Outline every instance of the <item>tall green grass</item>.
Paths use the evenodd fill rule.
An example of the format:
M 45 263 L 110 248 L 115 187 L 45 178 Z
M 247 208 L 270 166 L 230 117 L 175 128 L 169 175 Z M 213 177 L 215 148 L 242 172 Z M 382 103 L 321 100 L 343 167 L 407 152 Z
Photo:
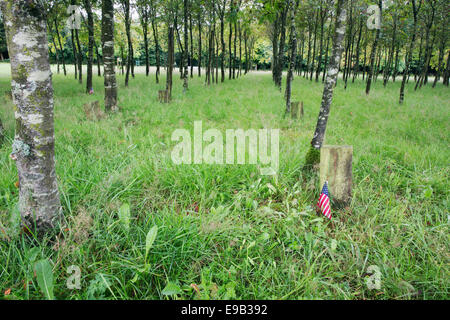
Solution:
M 298 121 L 283 118 L 284 107 L 283 94 L 274 87 L 269 73 L 252 73 L 238 79 L 209 87 L 204 85 L 204 78 L 189 79 L 189 92 L 183 95 L 181 81 L 175 76 L 173 100 L 169 105 L 158 103 L 157 90 L 164 88 L 164 75 L 158 85 L 153 78 L 138 73 L 124 89 L 124 76 L 118 75 L 120 112 L 99 121 L 87 121 L 82 104 L 95 100 L 103 101 L 103 78 L 94 77 L 94 96 L 86 95 L 73 76 L 54 75 L 55 107 L 56 168 L 67 227 L 51 242 L 32 240 L 17 232 L 17 173 L 14 162 L 9 158 L 14 131 L 13 103 L 2 96 L 10 87 L 8 64 L 0 67 L 0 115 L 7 132 L 6 142 L 0 149 L 0 225 L 9 234 L 0 240 L 0 298 L 8 288 L 12 292 L 4 298 L 27 299 L 44 298 L 33 271 L 34 261 L 48 259 L 52 266 L 57 299 L 245 299 L 448 299 L 449 285 L 449 165 L 449 90 L 440 84 L 433 90 L 430 85 L 414 93 L 412 82 L 407 87 L 405 104 L 398 105 L 399 83 L 391 83 L 384 89 L 379 78 L 369 96 L 364 95 L 364 82 L 358 81 L 344 89 L 340 81 L 336 89 L 325 140 L 327 144 L 349 144 L 354 146 L 354 197 L 350 206 L 340 211 L 332 210 L 334 226 L 315 213 L 314 206 L 319 193 L 317 176 L 303 176 L 301 168 L 317 120 L 323 85 L 296 76 L 293 87 L 293 100 L 304 101 L 305 118 Z M 203 120 L 203 129 L 280 128 L 280 171 L 277 177 L 260 176 L 258 167 L 250 165 L 173 165 L 170 156 L 173 145 L 171 134 L 177 127 L 192 130 L 194 120 Z M 81 267 L 81 290 L 66 289 L 67 269 L 71 264 Z M 370 276 L 366 269 L 374 264 L 381 270 L 381 290 L 369 290 L 365 282 Z M 130 227 L 126 229 L 118 214 L 123 204 L 130 204 Z M 146 234 L 154 226 L 158 227 L 157 236 L 146 258 Z M 168 295 L 167 284 L 180 290 L 178 294 Z

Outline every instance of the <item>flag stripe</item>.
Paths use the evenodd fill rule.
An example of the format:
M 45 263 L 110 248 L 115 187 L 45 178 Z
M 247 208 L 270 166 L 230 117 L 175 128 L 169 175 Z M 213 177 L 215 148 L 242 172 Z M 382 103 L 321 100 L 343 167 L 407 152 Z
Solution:
M 324 216 L 325 216 L 329 219 L 331 219 L 331 210 L 329 201 L 329 197 L 327 183 L 326 181 L 323 187 L 321 194 L 318 201 L 317 205 L 321 210 Z

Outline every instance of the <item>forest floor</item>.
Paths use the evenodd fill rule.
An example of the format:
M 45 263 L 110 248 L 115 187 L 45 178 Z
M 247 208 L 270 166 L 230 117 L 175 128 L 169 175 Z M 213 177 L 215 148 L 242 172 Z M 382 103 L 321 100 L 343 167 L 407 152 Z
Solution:
M 0 298 L 25 299 L 44 299 L 33 272 L 33 262 L 46 258 L 51 262 L 57 299 L 270 299 L 449 299 L 449 293 L 449 132 L 450 90 L 439 84 L 433 89 L 429 85 L 415 92 L 412 81 L 407 86 L 405 104 L 397 105 L 401 78 L 384 88 L 380 76 L 369 96 L 365 95 L 363 82 L 359 79 L 344 90 L 341 79 L 336 87 L 325 143 L 353 145 L 353 201 L 347 208 L 333 211 L 333 226 L 314 209 L 320 190 L 317 176 L 303 176 L 302 168 L 318 115 L 323 85 L 300 77 L 294 78 L 293 99 L 304 101 L 305 115 L 304 120 L 283 119 L 284 106 L 283 93 L 274 88 L 270 73 L 255 73 L 209 87 L 204 86 L 204 78 L 189 79 L 189 91 L 184 95 L 179 75 L 174 75 L 173 101 L 169 104 L 159 104 L 157 91 L 165 87 L 164 71 L 158 85 L 153 75 L 137 74 L 124 89 L 124 76 L 118 75 L 120 112 L 97 121 L 87 120 L 82 105 L 98 99 L 103 106 L 103 79 L 94 74 L 94 95 L 85 95 L 85 84 L 81 85 L 72 76 L 54 75 L 55 109 L 56 167 L 66 226 L 55 240 L 33 240 L 18 231 L 18 195 L 16 166 L 9 156 L 14 133 L 13 103 L 2 93 L 10 89 L 9 64 L 0 64 L 0 115 L 7 133 L 5 144 L 0 149 L 0 242 Z M 280 128 L 280 167 L 278 177 L 262 176 L 255 165 L 175 165 L 170 158 L 175 142 L 171 141 L 172 132 L 180 127 L 192 130 L 195 120 L 203 120 L 203 129 Z M 66 284 L 72 264 L 81 268 L 81 289 L 67 289 Z M 380 271 L 380 289 L 370 289 L 365 281 L 373 281 L 372 267 Z M 156 225 L 158 229 L 155 240 L 146 255 L 146 235 Z

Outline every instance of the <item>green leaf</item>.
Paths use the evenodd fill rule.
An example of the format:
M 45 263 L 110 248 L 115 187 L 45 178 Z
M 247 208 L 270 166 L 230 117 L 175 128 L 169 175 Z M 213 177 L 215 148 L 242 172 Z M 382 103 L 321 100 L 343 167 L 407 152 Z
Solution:
M 37 278 L 37 282 L 41 290 L 45 296 L 49 300 L 54 300 L 54 296 L 53 289 L 54 288 L 53 281 L 53 277 L 52 268 L 50 263 L 48 259 L 42 259 L 35 263 L 35 271 Z
M 422 194 L 425 199 L 429 199 L 431 198 L 433 194 L 433 190 L 431 186 L 428 186 L 423 192 Z
M 155 240 L 157 235 L 158 228 L 157 226 L 153 226 L 149 231 L 147 234 L 146 239 L 146 249 L 145 258 L 147 258 L 148 253 L 153 244 Z
M 119 217 L 120 221 L 127 232 L 129 231 L 130 225 L 130 205 L 127 203 L 126 203 L 122 205 L 119 210 Z
M 167 296 L 172 295 L 174 295 L 182 293 L 182 292 L 179 286 L 174 283 L 170 282 L 169 281 L 164 289 L 163 288 L 162 294 Z
M 36 261 L 38 254 L 39 256 L 40 250 L 38 247 L 33 247 L 35 248 L 32 248 L 28 251 L 26 252 L 26 256 L 29 261 L 30 262 L 32 263 Z

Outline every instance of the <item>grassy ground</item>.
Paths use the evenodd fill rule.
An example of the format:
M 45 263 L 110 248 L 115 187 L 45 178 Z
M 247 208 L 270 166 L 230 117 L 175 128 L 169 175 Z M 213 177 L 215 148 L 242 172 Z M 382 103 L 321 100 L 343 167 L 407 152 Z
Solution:
M 17 174 L 14 162 L 9 157 L 14 129 L 12 103 L 3 97 L 3 91 L 9 89 L 8 64 L 0 66 L 0 115 L 9 136 L 0 151 L 0 221 L 10 234 L 0 241 L 0 297 L 10 288 L 9 298 L 28 299 L 43 298 L 33 273 L 33 261 L 46 258 L 52 262 L 56 299 L 158 299 L 169 298 L 165 289 L 172 288 L 179 299 L 305 299 L 449 299 L 449 169 L 448 164 L 450 92 L 440 84 L 434 90 L 429 86 L 415 93 L 411 82 L 407 88 L 405 105 L 398 106 L 399 81 L 383 89 L 380 78 L 375 84 L 369 98 L 365 95 L 363 82 L 358 81 L 344 90 L 341 81 L 336 90 L 326 137 L 326 144 L 351 144 L 354 148 L 354 196 L 351 206 L 340 211 L 333 210 L 334 229 L 313 211 L 319 190 L 317 177 L 302 177 L 301 167 L 315 126 L 323 85 L 300 78 L 295 79 L 293 90 L 294 99 L 305 101 L 305 119 L 297 122 L 283 119 L 283 94 L 274 89 L 269 73 L 256 73 L 208 88 L 195 76 L 186 95 L 182 94 L 181 81 L 175 76 L 173 101 L 169 106 L 157 102 L 157 89 L 163 89 L 163 84 L 156 85 L 153 77 L 137 74 L 127 89 L 123 87 L 124 77 L 118 76 L 120 112 L 100 121 L 87 121 L 83 111 L 83 104 L 96 99 L 103 103 L 103 78 L 94 77 L 95 96 L 84 95 L 84 88 L 70 76 L 54 75 L 55 93 L 56 167 L 67 226 L 51 245 L 14 235 L 17 224 Z M 174 165 L 170 159 L 172 131 L 178 128 L 192 129 L 194 120 L 202 120 L 204 128 L 230 129 L 239 128 L 280 128 L 280 174 L 275 178 L 260 175 L 257 167 L 249 165 Z M 81 267 L 81 290 L 66 289 L 67 268 L 72 265 Z M 365 283 L 370 265 L 376 265 L 381 273 L 381 290 L 369 290 Z M 154 226 L 159 227 L 156 239 L 146 258 L 145 253 L 146 234 Z M 119 217 L 124 204 L 129 204 L 131 217 L 130 229 Z

